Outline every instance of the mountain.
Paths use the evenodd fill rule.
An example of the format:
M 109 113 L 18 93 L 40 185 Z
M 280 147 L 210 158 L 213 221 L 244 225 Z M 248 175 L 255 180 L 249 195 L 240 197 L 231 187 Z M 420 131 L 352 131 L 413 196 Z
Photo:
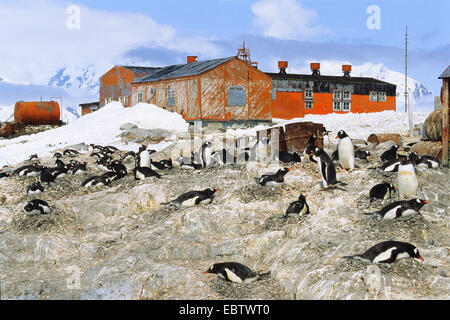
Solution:
M 404 73 L 391 70 L 382 63 L 375 64 L 375 63 L 368 62 L 357 66 L 353 65 L 352 68 L 351 76 L 358 77 L 369 77 L 377 79 L 397 85 L 397 111 L 403 111 L 405 102 L 405 77 Z M 408 76 L 408 91 L 413 93 L 413 106 L 414 110 L 419 109 L 433 109 L 433 92 L 427 88 L 424 84 Z M 321 64 L 321 75 L 342 75 L 342 64 L 352 64 L 346 61 L 319 61 Z M 303 69 L 297 70 L 288 69 L 288 72 L 295 73 L 310 73 L 309 62 L 308 62 Z
M 90 94 L 99 94 L 99 76 L 94 65 L 85 65 L 87 66 L 69 67 L 60 68 L 48 82 L 48 86 L 64 88 L 70 92 L 74 92 L 83 91 Z

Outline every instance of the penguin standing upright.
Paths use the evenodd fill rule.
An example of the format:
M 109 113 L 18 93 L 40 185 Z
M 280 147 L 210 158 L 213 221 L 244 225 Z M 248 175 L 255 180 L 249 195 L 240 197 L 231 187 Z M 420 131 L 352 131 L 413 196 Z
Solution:
M 338 143 L 338 149 L 339 161 L 341 166 L 343 170 L 348 170 L 352 171 L 354 169 L 355 157 L 354 147 L 351 138 L 342 130 L 340 130 L 337 135 Z
M 347 256 L 341 257 L 347 259 L 356 259 L 361 260 L 368 263 L 392 263 L 400 259 L 407 258 L 415 258 L 424 261 L 420 254 L 418 250 L 414 245 L 408 243 L 397 241 L 384 241 L 373 246 L 363 253 L 351 256 Z
M 346 184 L 341 182 L 337 180 L 336 175 L 336 170 L 333 162 L 326 152 L 320 148 L 316 147 L 310 155 L 310 156 L 314 155 L 317 160 L 319 171 L 322 177 L 322 188 L 326 188 L 331 185 L 341 184 L 346 186 Z
M 304 150 L 304 154 L 305 158 L 309 158 L 310 161 L 317 163 L 317 161 L 314 157 L 314 151 L 316 147 L 315 143 L 316 139 L 316 137 L 312 132 L 307 142 Z
M 411 160 L 403 160 L 400 164 L 398 170 L 397 178 L 396 179 L 400 197 L 406 199 L 417 194 L 418 187 L 419 185 L 417 177 L 415 171 L 413 163 Z
M 250 268 L 240 263 L 234 262 L 225 262 L 223 263 L 217 263 L 212 265 L 209 269 L 204 272 L 204 274 L 217 274 L 221 278 L 225 280 L 237 283 L 250 283 L 255 281 L 259 279 L 263 276 L 270 274 L 270 272 L 262 274 L 253 272 Z
M 300 194 L 298 200 L 291 203 L 290 204 L 286 211 L 285 216 L 283 216 L 283 218 L 287 218 L 288 216 L 295 217 L 296 217 L 304 215 L 311 213 L 309 211 L 309 207 L 306 201 L 306 197 L 302 194 Z
M 139 151 L 137 159 L 139 165 L 136 165 L 136 167 L 146 167 L 150 168 L 151 166 L 151 158 L 150 153 L 147 149 L 147 147 L 146 145 L 142 145 Z
M 200 157 L 201 155 L 201 160 L 203 168 L 205 168 L 209 167 L 212 163 L 212 149 L 211 147 L 212 143 L 210 142 L 207 142 L 203 143 L 199 151 Z
M 330 143 L 329 134 L 331 131 L 327 131 L 325 127 L 324 126 L 323 135 L 323 145 L 324 149 L 330 147 Z
M 268 162 L 270 158 L 269 154 L 270 140 L 268 137 L 262 137 L 254 146 L 250 151 L 250 158 L 252 161 L 263 162 L 261 163 L 266 163 Z

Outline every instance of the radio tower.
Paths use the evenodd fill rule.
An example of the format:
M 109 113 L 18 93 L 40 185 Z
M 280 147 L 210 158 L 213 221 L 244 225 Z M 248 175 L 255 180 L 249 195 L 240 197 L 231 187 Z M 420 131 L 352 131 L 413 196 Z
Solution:
M 251 60 L 250 53 L 249 49 L 245 47 L 245 40 L 243 43 L 243 48 L 239 49 L 238 50 L 237 57 L 242 60 L 246 62 L 252 66 L 256 68 L 258 68 L 258 62 L 252 62 Z
M 408 94 L 407 77 L 407 59 L 408 55 L 407 51 L 408 39 L 408 28 L 406 25 L 405 43 L 405 90 L 404 94 L 405 98 L 405 114 L 408 110 Z

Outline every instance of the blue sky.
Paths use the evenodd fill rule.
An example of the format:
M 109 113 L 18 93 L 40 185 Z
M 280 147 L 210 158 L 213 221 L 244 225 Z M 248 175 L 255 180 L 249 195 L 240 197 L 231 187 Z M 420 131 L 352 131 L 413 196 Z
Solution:
M 276 71 L 276 60 L 289 60 L 290 66 L 300 70 L 308 60 L 327 61 L 346 61 L 358 66 L 367 62 L 382 63 L 392 70 L 403 72 L 404 34 L 406 24 L 409 29 L 410 76 L 423 83 L 437 94 L 440 88 L 439 74 L 450 64 L 450 23 L 448 17 L 450 10 L 450 0 L 419 1 L 415 0 L 192 0 L 139 1 L 135 0 L 121 1 L 91 0 L 66 1 L 50 0 L 26 0 L 10 1 L 0 0 L 0 36 L 2 43 L 0 54 L 0 76 L 14 82 L 43 85 L 60 69 L 64 67 L 75 69 L 79 66 L 94 65 L 101 74 L 116 64 L 164 65 L 184 62 L 186 55 L 198 55 L 200 60 L 234 55 L 245 40 L 252 53 L 252 58 L 260 62 L 260 69 L 267 71 Z M 80 8 L 80 28 L 69 30 L 66 25 L 69 15 L 67 9 L 71 4 Z M 367 8 L 374 5 L 380 9 L 380 28 L 369 30 L 366 24 L 369 16 Z

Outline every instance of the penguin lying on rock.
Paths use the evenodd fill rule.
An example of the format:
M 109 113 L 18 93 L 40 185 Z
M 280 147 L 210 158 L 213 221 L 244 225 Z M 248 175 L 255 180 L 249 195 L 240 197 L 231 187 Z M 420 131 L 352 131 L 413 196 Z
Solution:
M 357 259 L 363 261 L 367 263 L 392 263 L 398 260 L 405 258 L 415 258 L 424 261 L 420 254 L 418 250 L 414 245 L 407 243 L 398 241 L 394 241 L 390 240 L 379 243 L 370 248 L 362 254 L 358 254 L 353 256 L 347 256 L 341 257 L 347 259 Z
M 394 219 L 396 218 L 405 217 L 413 215 L 420 214 L 420 209 L 426 204 L 430 201 L 419 199 L 412 199 L 408 200 L 397 201 L 387 205 L 379 211 L 368 213 L 363 213 L 366 215 L 370 215 L 377 216 L 384 220 Z
M 171 201 L 160 204 L 163 205 L 172 205 L 179 209 L 183 206 L 188 206 L 199 205 L 204 203 L 209 204 L 213 201 L 214 195 L 219 189 L 208 188 L 202 191 L 190 191 L 183 194 Z
M 27 203 L 27 204 L 24 208 L 25 213 L 28 215 L 45 214 L 49 214 L 51 211 L 51 209 L 47 202 L 43 200 L 39 199 L 34 199 Z
M 380 158 L 381 158 L 382 161 L 386 161 L 393 160 L 397 158 L 397 151 L 399 148 L 399 146 L 397 145 L 393 145 L 393 146 L 382 154 Z
M 302 194 L 300 194 L 298 200 L 291 203 L 290 204 L 286 211 L 285 216 L 284 214 L 283 218 L 287 218 L 288 216 L 293 217 L 297 217 L 308 214 L 310 213 L 309 208 L 309 207 L 306 201 L 306 197 Z
M 44 188 L 41 184 L 41 183 L 37 181 L 35 182 L 34 182 L 27 187 L 27 195 L 30 196 L 36 194 L 38 194 L 44 192 Z
M 374 199 L 384 199 L 391 198 L 391 192 L 395 192 L 397 189 L 396 187 L 389 183 L 381 183 L 372 187 L 369 192 L 370 203 L 372 203 Z
M 149 167 L 137 167 L 132 170 L 132 171 L 134 174 L 135 180 L 143 180 L 150 177 L 155 177 L 159 179 L 161 178 L 161 175 L 160 174 Z
M 224 262 L 222 263 L 217 263 L 212 265 L 204 274 L 216 274 L 222 279 L 233 282 L 238 283 L 251 283 L 265 276 L 270 275 L 270 272 L 264 273 L 256 273 L 246 266 L 240 263 L 234 262 Z
M 103 176 L 95 176 L 87 179 L 80 185 L 84 187 L 99 186 L 112 186 L 111 180 L 110 179 Z
M 263 186 L 276 186 L 282 184 L 284 181 L 284 176 L 292 169 L 290 168 L 283 168 L 278 170 L 275 174 L 264 174 L 259 178 L 255 178 L 258 183 Z

